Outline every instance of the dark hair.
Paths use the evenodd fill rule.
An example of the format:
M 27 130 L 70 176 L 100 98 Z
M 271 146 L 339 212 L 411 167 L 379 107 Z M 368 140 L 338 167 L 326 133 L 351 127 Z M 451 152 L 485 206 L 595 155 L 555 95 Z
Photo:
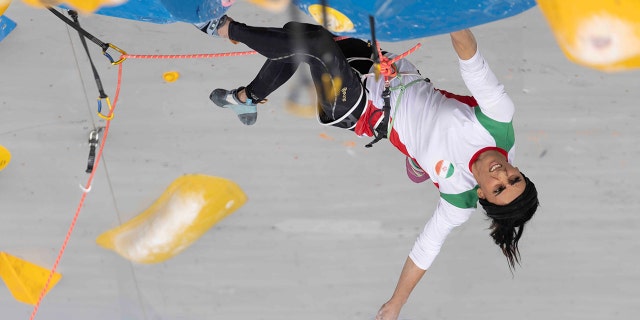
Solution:
M 479 201 L 488 216 L 492 221 L 490 228 L 492 237 L 494 241 L 501 249 L 508 261 L 510 269 L 515 268 L 515 264 L 520 262 L 520 253 L 518 248 L 518 244 L 523 232 L 525 223 L 529 221 L 536 211 L 539 204 L 537 191 L 534 184 L 523 173 L 522 175 L 525 181 L 525 188 L 523 192 L 510 203 L 506 205 L 497 205 L 490 202 L 485 199 L 480 198 Z

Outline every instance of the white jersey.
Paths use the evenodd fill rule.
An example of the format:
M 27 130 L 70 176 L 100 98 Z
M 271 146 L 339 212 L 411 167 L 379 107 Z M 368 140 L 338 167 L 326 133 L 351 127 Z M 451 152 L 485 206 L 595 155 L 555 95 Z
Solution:
M 415 66 L 403 58 L 395 63 L 399 75 L 390 81 L 391 93 L 390 127 L 389 141 L 402 152 L 413 159 L 427 172 L 440 193 L 440 198 L 435 212 L 417 239 L 409 256 L 418 267 L 425 270 L 431 265 L 450 231 L 468 220 L 477 207 L 477 183 L 469 169 L 481 152 L 492 149 L 502 152 L 510 163 L 514 158 L 514 133 L 512 123 L 514 105 L 478 50 L 470 60 L 459 60 L 462 77 L 473 96 L 459 96 L 437 89 L 429 82 L 423 80 Z M 366 84 L 369 102 L 354 131 L 360 135 L 372 135 L 370 125 L 381 121 L 382 112 L 373 112 L 385 105 L 382 96 L 385 80 L 381 77 L 377 82 L 373 77 L 369 77 Z

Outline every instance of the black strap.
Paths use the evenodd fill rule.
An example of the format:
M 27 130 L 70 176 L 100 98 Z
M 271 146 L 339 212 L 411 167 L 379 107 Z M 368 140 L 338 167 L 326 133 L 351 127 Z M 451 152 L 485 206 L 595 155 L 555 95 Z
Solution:
M 380 59 L 377 46 L 377 42 L 375 30 L 375 18 L 371 15 L 369 15 L 369 20 L 371 32 L 372 39 L 371 39 L 373 55 L 374 64 L 378 64 L 380 63 Z
M 373 124 L 369 124 L 374 136 L 374 140 L 364 146 L 367 148 L 371 148 L 374 144 L 387 137 L 388 125 L 390 114 L 390 95 L 389 82 L 385 80 L 385 89 L 382 94 L 384 105 L 382 109 L 383 114 L 383 118 L 381 123 L 374 130 Z M 371 32 L 372 40 L 371 38 L 373 56 L 373 60 L 374 64 L 380 64 L 380 59 L 378 51 L 375 30 L 375 18 L 371 15 L 369 15 L 369 20 Z
M 59 18 L 70 26 L 77 30 L 81 35 L 87 38 L 102 48 L 102 50 L 106 52 L 109 48 L 109 44 L 101 41 L 85 30 L 80 27 L 79 24 L 75 23 L 67 18 L 59 12 L 51 7 L 46 8 Z
M 69 10 L 68 13 L 74 21 L 70 20 L 50 6 L 48 9 L 58 17 L 76 30 L 77 29 L 80 40 L 89 60 L 96 85 L 99 92 L 99 99 L 104 99 L 109 97 L 105 92 L 99 75 L 91 56 L 85 38 L 88 38 L 99 46 L 105 51 L 109 48 L 109 45 L 96 38 L 81 27 L 78 18 L 78 13 L 73 10 Z M 102 128 L 98 128 L 91 131 L 89 135 L 89 143 L 90 149 L 87 164 L 86 173 L 90 173 L 93 171 L 96 155 L 96 149 L 99 143 L 99 134 Z
M 72 18 L 75 24 L 79 27 L 78 32 L 81 42 L 88 57 L 92 70 L 99 94 L 100 100 L 108 97 L 104 90 L 100 77 L 94 64 L 87 45 L 84 34 L 79 30 L 83 30 L 80 25 L 77 12 L 73 10 L 69 10 L 68 13 Z
M 373 135 L 376 138 L 364 147 L 370 148 L 376 143 L 385 138 L 387 138 L 389 118 L 390 118 L 390 91 L 388 81 L 385 85 L 385 89 L 382 94 L 383 99 L 384 101 L 384 105 L 382 109 L 383 115 L 382 122 L 374 129 L 372 124 L 370 124 Z

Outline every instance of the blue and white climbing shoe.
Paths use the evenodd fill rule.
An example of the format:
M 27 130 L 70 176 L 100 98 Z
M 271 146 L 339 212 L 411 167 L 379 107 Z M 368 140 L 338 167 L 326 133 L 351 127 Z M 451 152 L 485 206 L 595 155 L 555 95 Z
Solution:
M 237 96 L 237 92 L 245 88 L 241 86 L 239 89 L 227 90 L 219 88 L 212 91 L 209 98 L 218 106 L 224 108 L 229 108 L 235 112 L 242 123 L 246 125 L 253 125 L 257 119 L 257 106 L 250 98 L 245 102 L 240 101 Z
M 227 15 L 224 15 L 219 18 L 199 23 L 195 23 L 194 26 L 195 26 L 203 32 L 215 37 L 220 37 L 218 30 L 221 26 L 223 26 L 227 19 L 228 19 Z

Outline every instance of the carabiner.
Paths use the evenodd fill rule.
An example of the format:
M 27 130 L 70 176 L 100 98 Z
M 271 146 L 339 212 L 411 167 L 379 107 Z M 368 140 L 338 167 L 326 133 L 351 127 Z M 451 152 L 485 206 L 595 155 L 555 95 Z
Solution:
M 123 62 L 126 58 L 127 53 L 125 51 L 110 43 L 108 43 L 108 47 L 113 49 L 121 54 L 121 58 L 119 60 L 115 61 L 114 60 L 109 53 L 108 54 L 106 50 L 103 50 L 103 55 L 107 57 L 110 61 L 112 65 L 117 65 Z
M 102 100 L 103 98 L 98 98 L 98 108 L 97 115 L 103 119 L 108 121 L 113 119 L 113 114 L 111 113 L 112 109 L 111 103 L 109 98 L 108 97 L 104 97 L 105 100 L 107 104 L 108 110 L 109 108 L 110 115 L 105 115 L 101 112 L 102 106 Z

